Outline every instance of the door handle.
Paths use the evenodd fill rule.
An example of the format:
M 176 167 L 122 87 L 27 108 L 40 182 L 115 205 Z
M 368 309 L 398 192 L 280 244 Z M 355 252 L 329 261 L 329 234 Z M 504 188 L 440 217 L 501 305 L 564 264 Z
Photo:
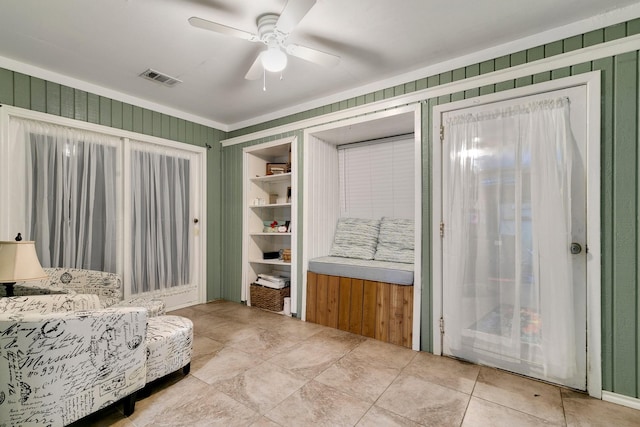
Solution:
M 580 254 L 582 251 L 582 247 L 579 243 L 573 242 L 570 246 L 570 250 L 571 254 Z

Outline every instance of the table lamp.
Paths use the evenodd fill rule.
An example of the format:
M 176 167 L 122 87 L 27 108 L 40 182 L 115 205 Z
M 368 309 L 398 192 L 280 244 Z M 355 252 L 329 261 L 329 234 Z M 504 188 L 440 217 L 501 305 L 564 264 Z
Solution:
M 38 259 L 35 247 L 34 241 L 23 241 L 19 232 L 15 241 L 0 241 L 0 284 L 4 285 L 6 289 L 6 297 L 14 296 L 14 286 L 16 282 L 43 279 L 48 277 L 41 265 Z

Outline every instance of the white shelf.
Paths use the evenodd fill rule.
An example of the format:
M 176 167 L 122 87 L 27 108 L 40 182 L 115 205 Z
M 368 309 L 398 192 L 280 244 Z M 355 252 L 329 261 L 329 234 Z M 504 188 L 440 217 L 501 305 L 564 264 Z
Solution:
M 250 232 L 249 235 L 254 236 L 291 236 L 292 233 L 288 232 Z
M 287 173 L 270 175 L 260 176 L 250 178 L 250 181 L 258 183 L 259 182 L 275 182 L 290 181 L 291 179 L 292 174 L 293 173 L 289 172 Z
M 285 262 L 281 260 L 276 259 L 268 260 L 260 259 L 256 259 L 254 260 L 250 260 L 249 263 L 260 264 L 276 265 L 283 266 L 291 266 L 291 262 Z
M 291 207 L 291 203 L 278 203 L 274 204 L 256 205 L 251 205 L 248 207 L 252 209 L 259 208 L 272 208 L 287 207 Z

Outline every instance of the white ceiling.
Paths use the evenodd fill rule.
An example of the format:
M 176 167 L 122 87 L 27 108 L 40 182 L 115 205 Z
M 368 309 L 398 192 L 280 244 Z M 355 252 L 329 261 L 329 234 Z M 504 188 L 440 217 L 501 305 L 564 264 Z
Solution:
M 134 99 L 163 112 L 168 112 L 226 130 L 230 130 L 341 99 L 385 87 L 404 76 L 409 77 L 434 65 L 489 49 L 522 39 L 535 43 L 535 35 L 556 30 L 563 38 L 572 31 L 581 32 L 586 25 L 595 28 L 640 16 L 639 0 L 318 0 L 290 35 L 289 41 L 341 56 L 341 62 L 336 68 L 326 68 L 291 57 L 281 80 L 277 74 L 267 73 L 267 91 L 262 91 L 262 80 L 248 81 L 243 77 L 263 46 L 193 27 L 187 21 L 189 17 L 196 16 L 249 32 L 256 32 L 256 18 L 265 12 L 281 13 L 287 0 L 18 0 L 0 0 L 0 66 L 77 87 L 129 102 Z M 184 82 L 171 88 L 137 77 L 149 67 L 180 79 Z

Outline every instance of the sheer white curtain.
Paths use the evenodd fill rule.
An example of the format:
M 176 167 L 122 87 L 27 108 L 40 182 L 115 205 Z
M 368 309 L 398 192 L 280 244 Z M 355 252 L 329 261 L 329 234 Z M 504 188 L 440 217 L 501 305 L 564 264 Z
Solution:
M 10 131 L 17 147 L 23 147 L 25 154 L 25 206 L 27 229 L 25 234 L 28 239 L 35 240 L 40 263 L 46 267 L 73 267 L 115 272 L 117 267 L 116 247 L 118 234 L 116 217 L 117 213 L 117 170 L 119 138 L 101 134 L 23 119 L 11 118 Z
M 190 183 L 190 169 L 189 159 L 179 157 L 168 154 L 131 149 L 131 195 L 132 275 L 131 292 L 135 294 L 169 289 L 173 287 L 188 284 L 190 280 L 190 259 L 189 255 L 190 245 L 190 203 L 189 199 Z
M 443 216 L 446 228 L 443 250 L 445 341 L 452 354 L 471 360 L 500 360 L 513 364 L 512 370 L 528 375 L 565 380 L 576 374 L 576 360 L 572 261 L 569 249 L 572 238 L 571 187 L 573 142 L 569 124 L 569 101 L 565 98 L 556 98 L 474 114 L 451 114 L 445 121 L 446 148 L 443 163 Z

